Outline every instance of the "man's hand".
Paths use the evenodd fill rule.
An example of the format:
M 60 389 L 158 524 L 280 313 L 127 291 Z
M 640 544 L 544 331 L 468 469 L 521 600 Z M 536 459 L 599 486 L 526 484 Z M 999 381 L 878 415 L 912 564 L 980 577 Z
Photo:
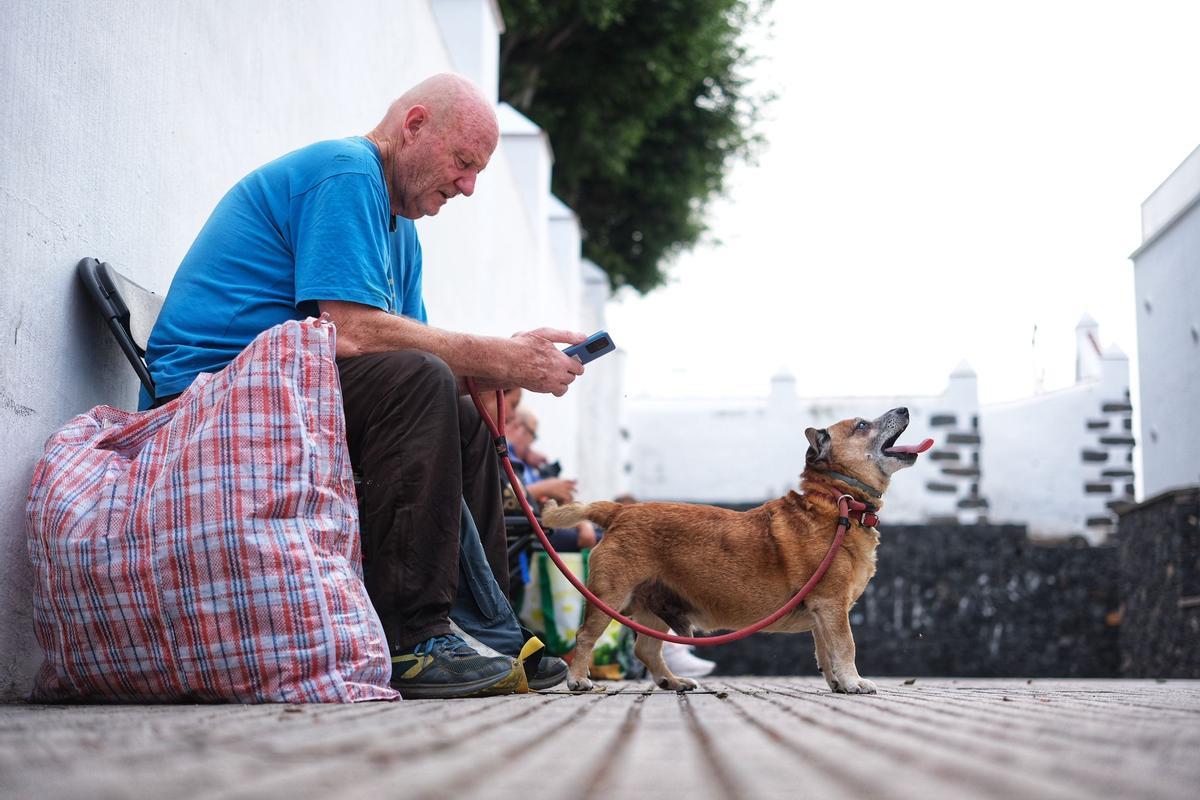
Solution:
M 532 331 L 516 333 L 509 341 L 514 347 L 509 363 L 516 385 L 535 392 L 550 393 L 558 397 L 564 395 L 576 376 L 584 374 L 584 367 L 577 359 L 566 356 L 554 343 L 577 344 L 586 340 L 586 335 L 549 328 L 540 328 Z
M 544 503 L 546 499 L 553 499 L 563 505 L 574 501 L 576 481 L 558 478 L 548 478 L 531 483 L 524 488 L 540 503 Z

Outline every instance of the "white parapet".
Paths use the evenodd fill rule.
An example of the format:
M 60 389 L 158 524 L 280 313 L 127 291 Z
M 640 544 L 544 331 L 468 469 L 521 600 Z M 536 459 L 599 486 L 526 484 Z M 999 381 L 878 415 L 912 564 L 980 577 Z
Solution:
M 509 162 L 528 215 L 529 223 L 538 235 L 544 237 L 550 210 L 550 190 L 553 161 L 553 156 L 548 137 L 542 129 L 507 103 L 500 103 L 497 110 L 501 134 L 501 146 Z

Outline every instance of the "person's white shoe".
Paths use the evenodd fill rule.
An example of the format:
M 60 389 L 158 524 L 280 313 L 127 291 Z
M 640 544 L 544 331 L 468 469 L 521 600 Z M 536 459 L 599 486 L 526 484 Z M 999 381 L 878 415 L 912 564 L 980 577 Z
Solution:
M 671 642 L 663 642 L 662 654 L 669 670 L 677 676 L 682 677 L 700 678 L 708 675 L 717 667 L 715 662 L 698 657 L 691 652 L 691 647 Z

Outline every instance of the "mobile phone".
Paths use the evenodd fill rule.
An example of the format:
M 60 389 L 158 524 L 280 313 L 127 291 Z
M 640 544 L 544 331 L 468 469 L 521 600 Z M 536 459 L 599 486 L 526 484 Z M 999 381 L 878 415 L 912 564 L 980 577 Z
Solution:
M 606 331 L 599 331 L 589 337 L 582 343 L 568 347 L 563 352 L 567 355 L 578 359 L 581 363 L 585 364 L 605 354 L 615 350 L 615 345 Z

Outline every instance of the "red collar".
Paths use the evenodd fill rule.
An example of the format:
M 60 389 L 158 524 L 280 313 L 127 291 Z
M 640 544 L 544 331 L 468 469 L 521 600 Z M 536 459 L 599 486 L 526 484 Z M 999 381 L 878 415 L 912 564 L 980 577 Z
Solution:
M 857 500 L 848 494 L 839 494 L 831 487 L 819 484 L 813 487 L 817 492 L 833 499 L 838 503 L 839 515 L 838 521 L 839 525 L 844 524 L 848 528 L 851 520 L 857 521 L 861 527 L 874 527 L 879 523 L 878 508 L 872 505 Z

